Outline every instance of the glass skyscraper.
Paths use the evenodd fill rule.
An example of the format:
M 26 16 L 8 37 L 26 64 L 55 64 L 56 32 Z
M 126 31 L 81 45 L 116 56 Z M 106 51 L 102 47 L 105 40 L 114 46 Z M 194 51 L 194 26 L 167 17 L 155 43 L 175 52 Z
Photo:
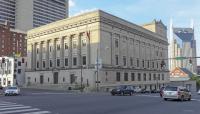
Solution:
M 68 17 L 68 0 L 0 0 L 0 23 L 5 23 L 6 20 L 10 22 L 11 27 L 14 28 L 26 31 L 36 27 L 38 27 L 52 22 L 63 19 Z

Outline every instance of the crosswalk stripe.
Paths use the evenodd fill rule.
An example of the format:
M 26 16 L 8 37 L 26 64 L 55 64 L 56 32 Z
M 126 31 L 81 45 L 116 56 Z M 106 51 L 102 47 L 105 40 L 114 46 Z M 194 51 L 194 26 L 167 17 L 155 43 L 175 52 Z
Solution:
M 4 106 L 0 106 L 0 108 L 13 107 L 25 106 L 23 105 L 6 105 Z
M 31 106 L 24 106 L 20 107 L 13 107 L 5 108 L 1 108 L 0 111 L 9 110 L 20 109 L 24 109 L 31 108 Z
M 0 112 L 0 114 L 9 114 L 14 113 L 25 112 L 36 111 L 40 110 L 38 108 L 35 108 L 31 109 L 26 109 L 20 110 L 6 111 Z
M 36 112 L 24 113 L 22 114 L 50 114 L 52 112 L 46 111 L 40 111 Z
M 1 103 L 0 106 L 11 105 L 15 105 L 17 103 Z

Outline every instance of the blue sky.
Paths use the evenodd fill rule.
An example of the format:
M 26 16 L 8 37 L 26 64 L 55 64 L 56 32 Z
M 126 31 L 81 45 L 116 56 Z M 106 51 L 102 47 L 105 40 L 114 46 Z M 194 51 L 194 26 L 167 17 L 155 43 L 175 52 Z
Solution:
M 197 12 L 200 12 L 200 0 L 69 0 L 70 4 L 70 13 L 69 11 L 70 16 L 76 15 L 82 13 L 90 11 L 97 9 L 100 9 L 129 21 L 139 25 L 142 24 L 150 22 L 154 19 L 160 20 L 161 19 L 165 25 L 169 26 L 170 19 L 172 18 L 173 20 L 173 25 L 177 27 L 190 27 L 190 23 L 192 19 L 194 20 L 195 28 L 195 37 L 197 41 L 197 55 L 200 56 L 200 51 L 198 51 L 200 48 L 200 39 L 199 41 L 200 35 L 199 36 L 200 30 L 200 14 Z M 197 63 L 200 64 L 200 61 Z

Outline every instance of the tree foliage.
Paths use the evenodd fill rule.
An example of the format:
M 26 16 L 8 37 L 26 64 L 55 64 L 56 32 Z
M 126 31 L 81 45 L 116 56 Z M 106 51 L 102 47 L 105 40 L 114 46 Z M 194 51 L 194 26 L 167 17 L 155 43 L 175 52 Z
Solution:
M 196 81 L 197 88 L 200 88 L 200 76 L 195 75 L 193 76 L 192 76 L 190 80 Z

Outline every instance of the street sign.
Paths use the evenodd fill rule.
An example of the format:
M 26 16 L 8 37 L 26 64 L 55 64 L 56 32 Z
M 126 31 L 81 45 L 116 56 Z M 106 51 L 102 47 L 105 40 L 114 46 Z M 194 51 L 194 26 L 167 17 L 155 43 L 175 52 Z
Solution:
M 174 59 L 179 60 L 188 59 L 185 57 L 177 57 Z

